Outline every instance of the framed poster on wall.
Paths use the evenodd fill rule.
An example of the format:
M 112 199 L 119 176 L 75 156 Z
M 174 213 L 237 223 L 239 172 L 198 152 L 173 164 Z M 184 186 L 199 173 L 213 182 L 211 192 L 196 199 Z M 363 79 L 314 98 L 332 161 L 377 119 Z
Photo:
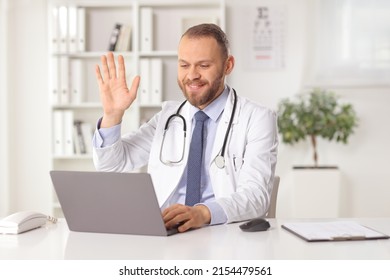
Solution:
M 245 41 L 249 43 L 244 55 L 246 68 L 251 71 L 283 69 L 285 65 L 285 7 L 281 1 L 256 1 L 253 5 L 245 7 L 243 11 L 243 18 L 246 22 L 245 26 L 247 26 L 249 32 L 246 32 L 246 36 Z

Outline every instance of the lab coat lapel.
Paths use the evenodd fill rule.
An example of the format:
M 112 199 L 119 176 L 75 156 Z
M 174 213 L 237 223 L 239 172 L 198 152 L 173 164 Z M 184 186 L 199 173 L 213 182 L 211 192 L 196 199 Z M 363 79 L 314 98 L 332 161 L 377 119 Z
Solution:
M 234 96 L 233 89 L 231 89 L 226 103 L 225 108 L 221 117 L 222 118 L 218 126 L 212 152 L 210 165 L 211 164 L 213 164 L 214 160 L 219 153 L 221 152 L 224 141 L 225 135 L 228 128 L 229 123 L 233 109 L 234 100 Z M 239 120 L 238 115 L 239 117 L 240 107 L 238 96 L 237 99 L 237 106 L 231 130 L 229 134 L 228 141 L 227 145 L 229 143 L 230 136 L 235 124 L 237 124 Z M 228 149 L 228 145 L 225 149 L 227 150 Z
M 191 120 L 189 117 L 189 111 L 190 113 L 188 101 L 183 107 L 180 113 L 185 119 L 187 128 L 185 148 L 183 160 L 180 164 L 171 166 L 160 163 L 159 160 L 158 172 L 160 175 L 159 180 L 154 183 L 159 186 L 155 188 L 158 199 L 160 206 L 165 202 L 172 193 L 177 186 L 181 178 L 185 168 L 187 164 L 188 156 L 190 141 L 189 132 L 192 128 Z M 180 129 L 174 137 L 178 137 L 175 139 L 180 139 L 183 137 L 182 132 Z M 167 141 L 168 146 L 173 142 Z M 166 183 L 169 182 L 169 184 Z

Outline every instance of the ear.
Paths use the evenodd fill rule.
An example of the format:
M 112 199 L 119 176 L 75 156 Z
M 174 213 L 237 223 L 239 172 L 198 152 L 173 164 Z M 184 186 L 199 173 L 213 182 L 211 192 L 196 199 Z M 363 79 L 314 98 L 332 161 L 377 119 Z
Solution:
M 229 75 L 232 71 L 234 67 L 235 61 L 234 57 L 231 55 L 229 55 L 226 62 L 225 67 L 225 75 Z

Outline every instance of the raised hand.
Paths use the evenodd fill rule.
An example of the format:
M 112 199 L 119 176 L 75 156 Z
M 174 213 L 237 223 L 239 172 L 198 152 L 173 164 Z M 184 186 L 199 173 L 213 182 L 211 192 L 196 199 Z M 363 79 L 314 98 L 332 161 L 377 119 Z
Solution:
M 100 67 L 96 64 L 95 71 L 100 93 L 100 97 L 103 107 L 104 112 L 101 127 L 110 127 L 120 123 L 125 112 L 125 110 L 129 108 L 136 98 L 140 80 L 139 76 L 134 77 L 130 90 L 127 86 L 124 59 L 122 55 L 118 55 L 118 69 L 116 68 L 114 56 L 112 52 L 109 52 L 106 57 L 104 54 L 101 58 L 102 70 L 103 75 L 101 74 Z

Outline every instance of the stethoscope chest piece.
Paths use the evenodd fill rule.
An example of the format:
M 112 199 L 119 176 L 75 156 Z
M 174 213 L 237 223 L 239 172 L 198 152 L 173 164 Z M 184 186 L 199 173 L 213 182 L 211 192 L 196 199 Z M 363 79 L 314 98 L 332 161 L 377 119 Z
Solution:
M 215 159 L 215 163 L 218 168 L 223 169 L 225 166 L 225 160 L 223 156 L 222 155 L 218 155 Z

